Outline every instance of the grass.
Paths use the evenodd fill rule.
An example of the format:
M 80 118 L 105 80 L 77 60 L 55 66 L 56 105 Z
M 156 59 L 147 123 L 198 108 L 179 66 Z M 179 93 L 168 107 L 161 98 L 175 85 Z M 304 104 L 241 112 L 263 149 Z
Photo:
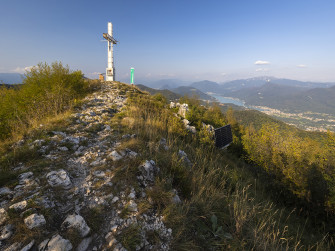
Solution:
M 123 230 L 122 233 L 117 236 L 117 240 L 128 250 L 136 250 L 136 246 L 138 246 L 139 245 L 141 241 L 140 230 L 140 226 L 136 224 L 133 224 Z
M 313 224 L 290 209 L 281 206 L 272 201 L 265 186 L 257 178 L 246 163 L 227 152 L 223 152 L 209 145 L 201 144 L 198 136 L 188 134 L 184 128 L 181 121 L 174 117 L 171 111 L 165 108 L 165 104 L 160 102 L 149 96 L 138 92 L 128 92 L 129 105 L 121 116 L 125 119 L 118 118 L 122 126 L 119 130 L 122 134 L 134 133 L 139 136 L 130 142 L 128 146 L 137 150 L 143 159 L 154 159 L 161 171 L 153 189 L 147 191 L 155 209 L 163 213 L 165 224 L 173 229 L 173 235 L 172 250 L 206 250 L 210 249 L 235 250 L 320 250 L 324 248 L 329 251 L 332 244 L 331 237 L 321 230 L 314 228 Z M 171 204 L 171 189 L 176 188 L 183 202 L 182 204 Z M 184 150 L 187 154 L 192 163 L 191 167 L 184 164 L 177 154 L 179 150 Z M 213 235 L 211 218 L 215 214 L 219 225 L 223 230 Z M 166 151 L 161 149 L 157 144 L 162 137 L 166 138 L 170 148 Z M 141 211 L 152 210 L 152 205 L 143 202 L 138 205 Z
M 87 224 L 91 229 L 92 232 L 99 232 L 104 222 L 103 214 L 104 210 L 107 210 L 102 206 L 97 206 L 93 208 L 85 208 L 81 210 L 81 214 L 82 216 L 85 220 Z
M 106 166 L 97 168 L 111 170 L 113 188 L 106 188 L 98 181 L 96 187 L 103 191 L 106 189 L 114 194 L 130 186 L 134 187 L 137 193 L 140 189 L 137 181 L 138 167 L 146 160 L 154 160 L 160 169 L 153 188 L 145 190 L 149 199 L 142 199 L 137 203 L 140 213 L 155 211 L 163 215 L 164 224 L 174 232 L 170 250 L 333 250 L 332 236 L 292 208 L 285 208 L 272 199 L 271 192 L 255 170 L 251 171 L 250 166 L 230 153 L 219 150 L 210 145 L 202 144 L 198 135 L 188 134 L 180 120 L 174 116 L 163 101 L 147 95 L 135 88 L 119 83 L 118 85 L 122 92 L 128 95 L 128 106 L 120 113 L 111 118 L 109 122 L 113 130 L 113 140 L 119 139 L 125 134 L 136 134 L 137 138 L 121 140 L 122 144 L 119 150 L 128 148 L 140 154 L 134 159 L 125 158 L 119 161 L 106 164 Z M 26 145 L 20 146 L 13 154 L 7 144 L 1 162 L 8 166 L 23 161 L 33 168 L 34 172 L 41 173 L 48 164 L 41 161 L 36 153 Z M 80 212 L 93 232 L 99 232 L 104 222 L 103 214 L 106 208 L 102 206 L 92 208 L 84 208 Z M 127 250 L 134 250 L 140 242 L 140 225 L 131 225 L 116 237 Z M 56 120 L 52 127 L 45 124 L 45 133 L 51 130 L 65 131 L 71 120 Z M 185 151 L 192 163 L 191 167 L 185 164 L 178 155 L 179 150 Z M 183 202 L 179 204 L 170 203 L 174 194 L 171 189 L 176 189 Z M 160 236 L 154 232 L 149 232 L 147 237 L 155 244 Z M 166 139 L 170 149 L 165 150 L 158 144 L 162 137 Z M 130 213 L 126 206 L 120 214 L 125 219 Z M 23 226 L 17 225 L 21 238 L 26 230 Z M 5 171 L 9 179 L 18 175 Z M 7 181 L 0 176 L 0 185 L 5 185 Z M 69 233 L 70 237 L 76 240 L 76 233 Z M 213 214 L 216 218 L 216 223 L 213 228 Z M 54 215 L 56 226 L 59 219 Z M 37 132 L 33 135 L 43 136 Z M 13 219 L 18 219 L 14 214 Z

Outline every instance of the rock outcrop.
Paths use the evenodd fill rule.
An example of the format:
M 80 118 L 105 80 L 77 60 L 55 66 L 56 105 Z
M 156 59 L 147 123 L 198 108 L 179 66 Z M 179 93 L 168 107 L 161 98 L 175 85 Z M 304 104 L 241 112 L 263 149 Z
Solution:
M 154 207 L 144 213 L 140 209 L 140 203 L 145 200 L 149 200 L 146 193 L 146 189 L 151 189 L 160 170 L 157 164 L 152 160 L 147 160 L 129 146 L 123 147 L 125 142 L 136 139 L 137 135 L 131 133 L 123 135 L 116 131 L 110 123 L 110 119 L 123 109 L 127 100 L 125 95 L 120 93 L 116 83 L 103 83 L 100 90 L 85 98 L 83 105 L 69 118 L 70 122 L 66 129 L 49 131 L 44 138 L 36 138 L 28 142 L 21 140 L 16 146 L 27 146 L 41 155 L 41 167 L 36 168 L 28 163 L 23 163 L 13 167 L 20 174 L 11 186 L 0 187 L 0 250 L 39 250 L 44 251 L 77 250 L 81 251 L 98 250 L 126 250 L 121 239 L 131 228 L 137 231 L 138 241 L 134 250 L 169 250 L 173 231 L 165 226 L 162 216 L 158 214 Z M 138 163 L 133 167 L 138 171 L 134 177 L 137 186 L 130 186 L 127 182 L 127 177 L 120 175 L 125 169 L 130 167 L 129 163 Z M 17 223 L 20 228 L 30 232 L 23 238 L 14 238 L 18 232 Z M 166 140 L 162 139 L 159 144 L 165 150 L 169 149 Z M 148 232 L 154 232 L 157 236 L 154 242 L 148 238 Z M 176 192 L 173 201 L 180 204 L 180 199 Z M 34 234 L 40 234 L 39 238 L 33 238 Z

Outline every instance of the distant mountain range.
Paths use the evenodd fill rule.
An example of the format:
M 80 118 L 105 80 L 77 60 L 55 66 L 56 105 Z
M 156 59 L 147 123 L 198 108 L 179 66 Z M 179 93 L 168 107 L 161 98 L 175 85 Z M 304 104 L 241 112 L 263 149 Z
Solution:
M 145 91 L 151 94 L 152 95 L 156 95 L 154 94 L 160 93 L 169 100 L 171 101 L 179 99 L 182 96 L 178 94 L 166 89 L 162 90 L 159 90 L 155 89 L 139 84 L 140 85 L 136 85 L 140 90 Z
M 164 79 L 160 80 L 152 81 L 144 80 L 140 80 L 136 82 L 144 85 L 145 86 L 155 89 L 171 89 L 176 88 L 180 86 L 187 86 L 191 84 L 192 83 L 191 81 L 187 81 L 176 79 Z
M 0 73 L 0 83 L 9 84 L 21 84 L 24 77 L 24 75 L 17 73 Z
M 199 90 L 198 89 L 191 86 L 180 86 L 180 87 L 170 90 L 182 96 L 187 96 L 192 97 L 194 96 L 200 99 L 205 100 L 213 101 L 217 100 L 213 97 Z
M 174 88 L 170 90 L 166 89 L 161 90 L 159 89 L 155 89 L 139 84 L 140 85 L 135 85 L 139 88 L 144 91 L 146 91 L 153 95 L 159 93 L 160 93 L 164 96 L 169 100 L 176 100 L 183 96 L 188 96 L 190 97 L 195 96 L 200 99 L 204 100 L 215 101 L 215 100 L 216 99 L 211 96 L 206 94 L 195 88 L 188 86 L 181 86 L 177 88 Z
M 296 113 L 311 111 L 311 112 L 324 113 L 335 115 L 335 83 L 326 83 L 308 82 L 286 79 L 280 79 L 272 77 L 258 77 L 255 78 L 236 80 L 223 83 L 219 83 L 207 80 L 190 83 L 186 86 L 184 81 L 179 81 L 175 79 L 167 79 L 154 82 L 151 87 L 159 89 L 163 87 L 181 95 L 191 95 L 194 93 L 202 99 L 212 100 L 205 95 L 214 94 L 227 97 L 237 98 L 245 101 L 247 105 L 267 106 L 268 107 Z
M 147 91 L 152 94 L 159 92 L 163 93 L 169 99 L 173 100 L 185 95 L 192 96 L 196 96 L 203 100 L 214 100 L 211 94 L 221 95 L 220 96 L 237 98 L 243 100 L 248 105 L 264 106 L 294 113 L 312 111 L 310 112 L 325 113 L 335 115 L 335 83 L 328 83 L 306 82 L 294 80 L 277 78 L 264 76 L 260 77 L 245 79 L 235 80 L 223 83 L 219 83 L 207 80 L 196 82 L 185 81 L 176 79 L 165 79 L 154 81 L 142 81 L 143 86 L 139 85 L 141 89 L 143 88 Z M 0 83 L 9 84 L 21 84 L 24 75 L 16 73 L 0 73 Z

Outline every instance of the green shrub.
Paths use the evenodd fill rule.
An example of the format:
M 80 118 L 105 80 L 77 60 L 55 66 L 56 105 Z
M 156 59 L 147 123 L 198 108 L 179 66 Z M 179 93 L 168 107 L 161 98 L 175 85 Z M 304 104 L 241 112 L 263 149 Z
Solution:
M 64 67 L 61 62 L 55 62 L 50 65 L 43 63 L 38 64 L 25 74 L 22 87 L 14 89 L 8 89 L 0 86 L 0 140 L 6 139 L 16 133 L 21 132 L 39 122 L 44 118 L 48 116 L 52 116 L 60 113 L 69 108 L 75 103 L 77 99 L 84 95 L 92 85 L 83 79 L 83 74 L 79 71 L 71 72 L 68 66 Z

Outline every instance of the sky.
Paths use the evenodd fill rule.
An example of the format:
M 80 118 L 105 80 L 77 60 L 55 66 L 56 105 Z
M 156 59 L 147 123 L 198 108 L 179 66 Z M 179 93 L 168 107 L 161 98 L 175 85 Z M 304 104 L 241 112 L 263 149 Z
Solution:
M 269 76 L 307 81 L 335 82 L 335 0 L 161 0 L 96 0 L 0 0 L 0 72 L 14 72 L 23 73 L 31 67 L 41 62 L 51 63 L 58 60 L 73 70 L 80 70 L 88 77 L 97 79 L 99 73 L 104 73 L 107 66 L 107 43 L 103 40 L 102 33 L 107 32 L 107 22 L 113 22 L 113 35 L 119 42 L 114 48 L 114 57 L 116 72 L 116 80 L 129 82 L 130 67 L 135 67 L 135 80 L 152 80 L 173 78 L 191 81 L 210 80 L 220 82 L 236 79 L 260 76 Z

